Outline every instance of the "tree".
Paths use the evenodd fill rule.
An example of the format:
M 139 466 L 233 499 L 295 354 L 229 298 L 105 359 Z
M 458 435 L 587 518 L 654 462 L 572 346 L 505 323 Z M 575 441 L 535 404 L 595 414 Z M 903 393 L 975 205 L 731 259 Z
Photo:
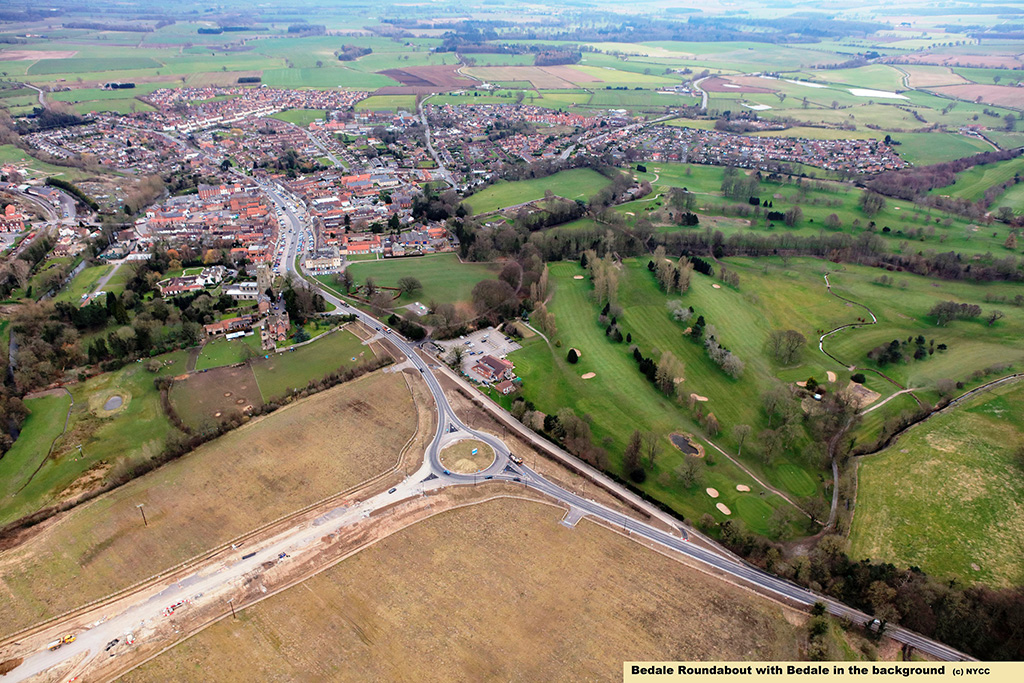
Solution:
M 986 319 L 987 324 L 990 326 L 994 324 L 998 320 L 1004 317 L 1005 314 L 1002 311 L 993 309 L 989 314 Z
M 448 365 L 454 370 L 459 371 L 461 370 L 462 363 L 464 356 L 464 348 L 460 345 L 455 345 L 448 354 L 447 361 Z
M 653 432 L 648 432 L 643 435 L 642 446 L 642 450 L 645 460 L 646 467 L 653 469 L 656 461 L 659 450 L 659 439 L 657 434 Z
M 701 468 L 701 459 L 692 455 L 687 455 L 679 466 L 675 470 L 680 482 L 684 487 L 689 488 L 693 487 L 700 480 Z
M 623 463 L 624 473 L 634 481 L 640 477 L 640 484 L 645 478 L 645 474 L 641 462 L 643 443 L 643 438 L 642 433 L 638 430 L 634 430 L 631 436 L 623 455 Z M 636 475 L 638 471 L 641 475 Z
M 410 276 L 404 276 L 398 280 L 398 287 L 401 292 L 410 296 L 422 290 L 422 284 L 417 278 Z
M 737 442 L 738 446 L 738 456 L 742 456 L 742 452 L 743 444 L 750 435 L 752 431 L 751 425 L 743 424 L 739 424 L 733 427 L 732 433 L 734 438 Z
M 781 430 L 766 429 L 759 432 L 759 438 L 762 448 L 762 457 L 764 464 L 771 465 L 775 458 L 782 451 L 782 437 Z
M 886 207 L 886 201 L 883 196 L 875 192 L 866 189 L 861 195 L 859 201 L 859 205 L 861 209 L 868 217 L 872 217 L 881 211 Z
M 794 206 L 787 210 L 784 215 L 784 223 L 789 227 L 794 227 L 803 219 L 803 213 L 800 206 Z
M 1017 237 L 1014 232 L 1010 232 L 1007 238 L 1004 243 L 1004 247 L 1009 250 L 1017 250 Z
M 796 330 L 773 330 L 770 334 L 767 342 L 769 354 L 779 363 L 783 365 L 790 365 L 797 359 L 806 342 L 806 338 Z
M 831 230 L 839 230 L 842 226 L 842 221 L 836 213 L 830 213 L 825 219 L 824 223 L 826 227 Z
M 571 364 L 577 364 L 579 356 L 575 348 L 570 348 L 570 349 L 567 355 L 567 361 Z

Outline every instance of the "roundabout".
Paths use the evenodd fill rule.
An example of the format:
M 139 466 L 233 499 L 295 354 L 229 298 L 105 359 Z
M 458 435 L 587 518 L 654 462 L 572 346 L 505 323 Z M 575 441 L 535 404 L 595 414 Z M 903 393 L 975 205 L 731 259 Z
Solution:
M 458 474 L 477 474 L 489 468 L 495 462 L 495 453 L 493 448 L 484 442 L 470 438 L 453 442 L 440 451 L 440 462 L 445 469 Z

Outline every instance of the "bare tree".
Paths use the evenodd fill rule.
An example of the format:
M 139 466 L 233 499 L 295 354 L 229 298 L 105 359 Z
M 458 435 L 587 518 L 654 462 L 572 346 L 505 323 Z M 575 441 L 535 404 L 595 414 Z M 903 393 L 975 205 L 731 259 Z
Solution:
M 736 439 L 738 446 L 738 456 L 742 456 L 742 450 L 744 442 L 750 435 L 752 431 L 751 425 L 743 424 L 739 424 L 733 427 L 732 433 L 735 440 Z

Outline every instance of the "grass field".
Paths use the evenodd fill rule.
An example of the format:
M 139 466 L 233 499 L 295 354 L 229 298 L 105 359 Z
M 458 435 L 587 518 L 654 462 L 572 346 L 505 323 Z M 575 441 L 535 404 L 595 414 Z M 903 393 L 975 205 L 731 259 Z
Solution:
M 500 269 L 496 264 L 462 263 L 455 254 L 446 253 L 421 257 L 362 262 L 353 264 L 348 269 L 358 283 L 363 283 L 370 276 L 380 286 L 396 287 L 401 277 L 410 276 L 417 278 L 423 286 L 422 290 L 413 295 L 404 295 L 396 301 L 396 305 L 404 305 L 418 301 L 424 304 L 432 302 L 443 303 L 470 302 L 473 287 L 482 280 L 496 277 Z M 322 280 L 330 284 L 334 276 L 320 276 Z
M 416 112 L 416 96 L 412 95 L 380 95 L 376 96 L 372 96 L 362 100 L 355 105 L 355 110 L 380 110 L 393 111 L 404 110 L 410 112 Z
M 105 264 L 105 265 L 86 267 L 62 290 L 54 298 L 55 302 L 65 301 L 75 304 L 81 303 L 84 295 L 90 294 L 95 288 L 97 282 L 112 270 L 113 265 Z
M 14 145 L 0 145 L 0 165 L 12 164 L 20 169 L 29 178 L 44 178 L 48 176 L 55 176 L 65 180 L 72 181 L 80 179 L 89 175 L 78 169 L 53 165 L 40 161 Z
M 52 442 L 61 434 L 71 401 L 67 394 L 61 392 L 57 395 L 25 400 L 25 406 L 30 412 L 16 441 L 0 461 L 0 497 L 6 501 L 17 496 L 19 490 L 29 479 L 48 453 Z M 15 517 L 16 513 L 7 510 L 5 505 L 0 524 Z
M 270 116 L 273 118 L 292 123 L 303 128 L 308 128 L 309 124 L 318 120 L 325 120 L 326 116 L 326 111 L 317 109 L 293 109 L 276 113 Z
M 528 502 L 502 500 L 444 513 L 393 535 L 302 584 L 238 613 L 240 619 L 221 621 L 124 677 L 130 683 L 171 680 L 196 682 L 215 666 L 228 681 L 290 679 L 370 680 L 419 678 L 426 670 L 434 680 L 615 680 L 621 677 L 623 660 L 723 661 L 798 658 L 804 630 L 784 615 L 781 607 L 644 548 L 619 535 L 584 521 L 571 531 L 558 524 L 562 511 Z M 487 594 L 488 600 L 452 600 L 453 595 Z M 438 641 L 438 633 L 458 633 L 458 638 Z
M 1024 387 L 1018 383 L 1011 387 L 999 388 L 916 427 L 883 452 L 860 460 L 856 511 L 850 536 L 852 558 L 894 563 L 898 566 L 917 566 L 934 575 L 1004 587 L 1020 585 L 1024 580 L 1024 514 L 1019 503 L 1024 495 L 1024 480 L 1020 475 L 1021 461 L 1013 452 L 1024 436 Z
M 415 406 L 402 375 L 375 373 L 296 403 L 238 429 L 149 474 L 80 507 L 24 545 L 4 552 L 0 560 L 0 584 L 6 598 L 0 602 L 0 623 L 5 634 L 128 585 L 222 543 L 273 519 L 361 482 L 395 465 L 417 422 Z M 149 527 L 142 526 L 136 504 L 144 503 Z
M 280 397 L 295 389 L 303 388 L 312 380 L 320 379 L 329 373 L 344 368 L 350 368 L 373 358 L 373 352 L 347 329 L 322 337 L 311 343 L 293 350 L 271 355 L 269 359 L 258 359 L 251 364 L 264 400 Z
M 39 450 L 45 436 L 32 437 L 21 447 L 16 440 L 17 456 L 10 465 L 19 477 L 10 482 L 12 495 L 4 499 L 0 511 L 0 525 L 81 492 L 83 484 L 97 476 L 101 482 L 104 473 L 119 460 L 142 460 L 159 453 L 172 433 L 176 433 L 160 406 L 159 396 L 153 382 L 156 375 L 145 370 L 141 363 L 132 363 L 120 370 L 104 374 L 69 387 L 74 401 L 67 433 L 56 444 L 51 458 L 32 476 L 46 454 L 46 449 Z M 184 351 L 159 357 L 170 362 L 160 372 L 169 374 L 183 370 Z M 101 410 L 107 399 L 116 394 L 125 402 L 120 409 L 111 413 Z M 64 422 L 62 416 L 46 429 L 50 439 L 59 434 Z M 0 461 L 7 468 L 8 455 Z
M 550 190 L 556 195 L 570 199 L 588 200 L 609 183 L 608 179 L 591 169 L 571 169 L 543 178 L 511 182 L 498 182 L 467 198 L 464 202 L 473 208 L 474 213 L 481 214 L 544 198 L 546 190 Z
M 204 344 L 197 360 L 195 369 L 199 371 L 242 362 L 263 353 L 261 346 L 259 333 L 255 331 L 253 335 L 237 339 L 229 340 L 222 338 L 217 338 Z

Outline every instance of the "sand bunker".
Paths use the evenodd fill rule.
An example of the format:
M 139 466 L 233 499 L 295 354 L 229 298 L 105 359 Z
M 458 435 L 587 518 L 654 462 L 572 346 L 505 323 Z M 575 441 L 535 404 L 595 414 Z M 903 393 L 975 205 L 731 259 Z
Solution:
M 585 279 L 583 275 L 577 275 L 572 278 L 575 280 L 581 280 Z
M 718 284 L 712 284 L 712 287 L 716 289 L 720 289 L 722 287 Z
M 717 503 L 716 506 L 719 511 L 726 515 L 731 515 L 731 510 L 723 503 Z
M 570 349 L 575 352 L 577 356 L 578 357 L 582 357 L 582 354 L 579 349 L 575 348 Z
M 750 491 L 750 487 L 746 485 L 741 484 L 737 484 L 739 485 L 736 485 L 736 490 L 742 492 L 748 492 Z
M 585 380 L 590 379 L 596 376 L 596 373 L 592 372 L 589 372 L 582 375 L 581 374 L 581 378 Z
M 806 381 L 797 381 L 796 384 L 797 386 L 802 387 L 806 387 L 807 383 Z
M 829 382 L 834 382 L 838 379 L 837 378 L 836 374 L 832 371 L 827 371 L 827 377 Z
M 691 393 L 691 397 L 695 400 L 701 402 L 705 402 L 709 400 L 709 398 L 695 393 Z
M 719 496 L 719 492 L 715 489 L 710 487 L 706 489 L 706 491 L 709 496 L 713 498 L 718 498 Z

